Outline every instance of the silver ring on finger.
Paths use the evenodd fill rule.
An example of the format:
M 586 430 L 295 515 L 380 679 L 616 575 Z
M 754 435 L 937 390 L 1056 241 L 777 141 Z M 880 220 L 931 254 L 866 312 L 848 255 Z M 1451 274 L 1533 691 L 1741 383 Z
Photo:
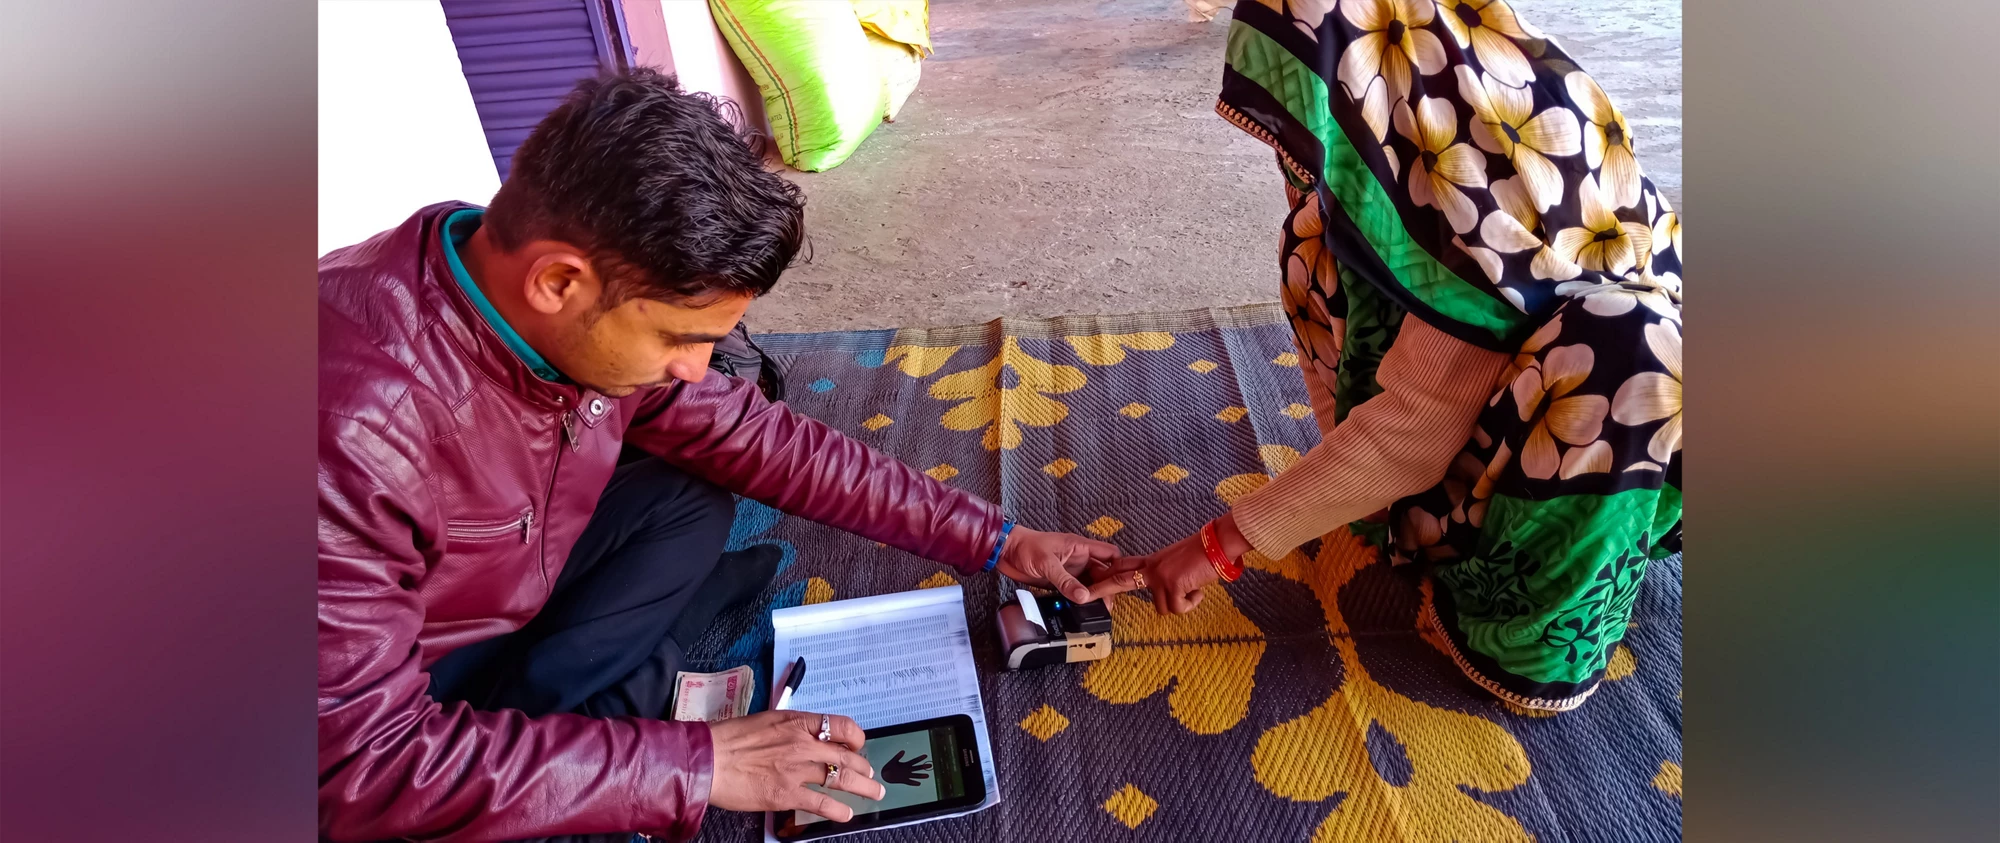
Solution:
M 817 739 L 822 742 L 829 741 L 831 737 L 831 728 L 830 715 L 822 714 L 821 719 L 820 727 L 817 735 Z
M 832 764 L 826 765 L 826 774 L 823 786 L 827 789 L 832 789 L 836 787 L 840 776 L 840 769 L 838 765 Z

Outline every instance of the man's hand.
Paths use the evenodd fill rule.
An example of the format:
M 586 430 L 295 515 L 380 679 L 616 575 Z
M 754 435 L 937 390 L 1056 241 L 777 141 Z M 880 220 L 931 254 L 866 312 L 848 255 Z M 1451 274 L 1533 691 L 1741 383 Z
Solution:
M 859 753 L 865 741 L 863 730 L 849 717 L 830 716 L 831 740 L 817 740 L 822 715 L 798 711 L 769 711 L 710 724 L 714 763 L 709 804 L 719 808 L 748 812 L 804 810 L 841 823 L 852 819 L 854 812 L 844 803 L 804 785 L 825 783 L 828 763 L 840 766 L 836 789 L 879 801 L 886 791 L 874 778 L 874 770 Z
M 1106 577 L 1087 587 L 1077 577 L 1088 568 L 1102 574 L 1110 574 L 1110 564 L 1122 555 L 1116 546 L 1070 534 L 1037 531 L 1016 525 L 1008 538 L 997 567 L 1006 576 L 1020 583 L 1053 588 L 1070 600 L 1080 603 L 1090 602 L 1137 587 L 1131 577 L 1117 578 Z

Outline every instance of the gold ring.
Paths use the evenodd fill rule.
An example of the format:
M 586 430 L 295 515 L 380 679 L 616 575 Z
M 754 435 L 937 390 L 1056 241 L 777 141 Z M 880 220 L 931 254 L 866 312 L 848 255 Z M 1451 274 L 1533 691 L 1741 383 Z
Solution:
M 825 766 L 827 770 L 823 786 L 828 789 L 832 789 L 836 787 L 840 774 L 840 769 L 837 765 L 829 764 Z
M 1146 579 L 1143 572 L 1133 572 L 1133 583 L 1136 588 L 1146 588 Z

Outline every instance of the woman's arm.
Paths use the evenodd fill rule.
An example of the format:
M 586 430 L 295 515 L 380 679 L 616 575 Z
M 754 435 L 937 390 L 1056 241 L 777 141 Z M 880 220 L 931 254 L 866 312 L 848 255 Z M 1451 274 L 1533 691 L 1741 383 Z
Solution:
M 1233 509 L 1235 523 L 1249 543 L 1271 559 L 1280 558 L 1302 543 L 1434 485 L 1469 438 L 1473 424 L 1496 387 L 1494 380 L 1511 355 L 1472 346 L 1412 317 L 1406 319 L 1377 373 L 1384 392 L 1359 405 L 1329 436 L 1271 482 L 1240 499 Z
M 1271 560 L 1281 558 L 1299 545 L 1434 485 L 1469 438 L 1473 424 L 1496 386 L 1494 380 L 1511 355 L 1471 346 L 1412 317 L 1407 318 L 1377 373 L 1384 392 L 1360 405 L 1320 443 L 1271 482 L 1241 498 L 1217 525 L 1223 552 L 1236 559 L 1253 546 Z M 1200 600 L 1200 588 L 1218 579 L 1196 536 L 1190 536 L 1146 558 L 1142 568 L 1163 614 L 1190 611 Z M 1119 570 L 1142 566 L 1134 563 L 1120 563 Z

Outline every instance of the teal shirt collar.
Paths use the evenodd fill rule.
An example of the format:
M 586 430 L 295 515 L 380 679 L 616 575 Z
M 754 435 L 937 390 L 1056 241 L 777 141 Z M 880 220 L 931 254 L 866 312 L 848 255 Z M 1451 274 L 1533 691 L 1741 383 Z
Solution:
M 459 247 L 476 231 L 483 216 L 483 209 L 469 208 L 454 212 L 447 216 L 443 226 L 443 249 L 454 278 L 490 327 L 499 335 L 508 347 L 537 377 L 550 382 L 566 382 L 564 376 L 547 362 L 517 334 L 497 311 L 465 269 L 458 254 Z

